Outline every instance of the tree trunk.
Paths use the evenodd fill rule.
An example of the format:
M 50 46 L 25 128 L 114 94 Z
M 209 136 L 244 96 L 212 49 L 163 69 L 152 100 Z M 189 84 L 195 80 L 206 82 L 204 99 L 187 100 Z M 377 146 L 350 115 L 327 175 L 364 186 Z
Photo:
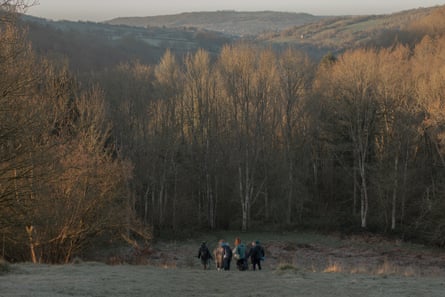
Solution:
M 145 193 L 144 196 L 144 225 L 147 226 L 148 224 L 148 217 L 149 199 L 149 194 L 150 188 L 148 185 Z
M 31 226 L 26 226 L 26 231 L 28 235 L 29 243 L 31 258 L 32 262 L 35 264 L 37 263 L 37 259 L 35 251 L 35 243 L 32 234 L 34 230 L 34 228 L 31 224 Z
M 270 217 L 269 204 L 269 197 L 268 190 L 267 187 L 264 195 L 265 199 L 265 217 L 266 221 L 269 221 Z
M 366 184 L 362 184 L 361 203 L 361 226 L 362 228 L 366 228 L 367 226 L 367 221 L 368 203 L 368 198 L 366 188 Z
M 404 221 L 405 215 L 405 211 L 406 195 L 407 181 L 408 177 L 406 176 L 408 175 L 409 147 L 407 143 L 406 150 L 406 151 L 404 163 L 403 176 L 402 196 L 401 207 L 400 223 L 402 226 Z
M 293 190 L 293 168 L 292 161 L 290 161 L 289 164 L 288 171 L 289 169 L 288 176 L 288 191 L 287 196 L 288 194 L 287 201 L 287 209 L 286 222 L 289 226 L 292 222 L 292 210 Z
M 398 171 L 399 155 L 397 152 L 394 162 L 394 175 L 395 173 L 394 180 L 393 188 L 392 203 L 391 222 L 391 230 L 395 230 L 396 226 L 396 213 L 398 186 Z
M 359 165 L 361 180 L 361 227 L 366 229 L 367 225 L 367 219 L 369 202 L 368 198 L 366 173 L 364 163 L 362 160 Z
M 173 192 L 173 199 L 172 204 L 173 202 L 172 209 L 172 226 L 173 230 L 176 230 L 177 224 L 177 178 L 178 180 L 177 174 L 177 169 L 175 165 L 176 164 L 173 164 L 174 170 L 174 179 Z
M 242 170 L 240 165 L 239 168 L 239 180 L 240 194 L 242 213 L 242 231 L 247 231 L 248 229 L 249 222 L 250 218 L 250 211 L 252 194 L 250 193 L 252 192 L 251 188 L 252 188 L 248 170 L 246 167 L 245 179 L 242 178 Z
M 357 196 L 358 188 L 357 171 L 356 166 L 354 166 L 353 171 L 353 206 L 352 213 L 355 218 L 357 214 Z

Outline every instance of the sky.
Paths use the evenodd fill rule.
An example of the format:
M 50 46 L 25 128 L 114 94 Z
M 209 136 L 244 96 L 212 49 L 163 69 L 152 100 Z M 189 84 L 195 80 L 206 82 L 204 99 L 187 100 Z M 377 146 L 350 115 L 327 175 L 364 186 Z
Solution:
M 355 0 L 217 0 L 101 0 L 35 0 L 36 4 L 28 9 L 26 13 L 32 15 L 53 20 L 94 21 L 98 22 L 112 19 L 118 17 L 162 15 L 196 11 L 234 10 L 239 11 L 259 11 L 266 10 L 309 13 L 316 15 L 347 15 L 370 14 L 386 14 L 421 7 L 428 7 L 445 4 L 445 0 L 375 0 L 371 1 Z

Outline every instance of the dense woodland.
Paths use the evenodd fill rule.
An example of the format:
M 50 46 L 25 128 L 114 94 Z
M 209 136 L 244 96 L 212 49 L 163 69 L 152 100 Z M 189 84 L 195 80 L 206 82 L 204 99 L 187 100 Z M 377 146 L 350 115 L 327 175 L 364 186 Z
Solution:
M 292 230 L 300 228 L 346 232 L 370 232 L 392 234 L 408 240 L 420 240 L 430 244 L 445 245 L 445 43 L 444 30 L 434 27 L 433 17 L 420 25 L 425 35 L 415 44 L 394 43 L 389 47 L 372 47 L 352 49 L 339 56 L 327 55 L 320 61 L 313 61 L 303 52 L 290 48 L 278 52 L 245 42 L 225 45 L 216 57 L 205 50 L 190 52 L 181 59 L 168 50 L 157 64 L 129 61 L 104 70 L 90 73 L 89 84 L 79 82 L 64 64 L 34 52 L 23 27 L 17 25 L 14 13 L 2 13 L 0 22 L 0 233 L 2 256 L 10 260 L 60 263 L 99 245 L 120 240 L 136 245 L 166 232 L 182 233 L 186 231 L 227 229 L 244 230 Z M 0 1 L 3 10 L 9 9 L 12 1 Z M 444 7 L 434 13 L 443 19 Z

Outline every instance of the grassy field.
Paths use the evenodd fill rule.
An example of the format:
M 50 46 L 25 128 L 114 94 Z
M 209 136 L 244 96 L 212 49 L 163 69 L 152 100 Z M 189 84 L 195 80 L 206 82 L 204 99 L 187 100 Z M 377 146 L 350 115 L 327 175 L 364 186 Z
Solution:
M 210 246 L 215 245 L 218 239 L 223 238 L 232 243 L 236 233 L 220 233 L 176 241 L 160 241 L 155 244 L 150 252 L 144 255 L 138 255 L 139 265 L 120 264 L 110 265 L 98 262 L 81 262 L 77 264 L 55 265 L 10 264 L 8 272 L 0 275 L 0 297 L 23 296 L 56 297 L 63 296 L 195 296 L 385 296 L 391 297 L 402 296 L 445 296 L 444 251 L 427 249 L 423 247 L 385 240 L 377 237 L 366 238 L 329 236 L 296 233 L 278 234 L 274 233 L 240 234 L 241 238 L 248 242 L 255 239 L 261 239 L 267 254 L 262 271 L 239 271 L 235 270 L 219 272 L 214 269 L 203 271 L 196 256 L 200 241 L 207 240 Z

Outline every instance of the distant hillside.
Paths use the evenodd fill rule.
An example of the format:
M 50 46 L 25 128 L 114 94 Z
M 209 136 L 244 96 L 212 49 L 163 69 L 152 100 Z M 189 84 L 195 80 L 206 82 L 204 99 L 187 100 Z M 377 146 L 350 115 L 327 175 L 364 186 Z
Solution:
M 240 39 L 238 35 L 249 34 L 246 39 L 261 46 L 267 46 L 279 50 L 291 47 L 305 51 L 311 58 L 320 59 L 329 52 L 336 54 L 358 47 L 388 47 L 399 41 L 412 46 L 427 34 L 432 36 L 445 33 L 445 6 L 429 7 L 383 15 L 328 17 L 320 17 L 304 14 L 273 12 L 242 12 L 228 11 L 187 13 L 176 15 L 141 18 L 119 18 L 106 23 L 53 21 L 27 16 L 23 16 L 23 20 L 28 28 L 29 36 L 35 50 L 39 53 L 62 59 L 67 58 L 71 67 L 77 71 L 87 73 L 92 70 L 106 69 L 123 62 L 135 60 L 148 64 L 156 64 L 168 48 L 180 58 L 202 47 L 216 57 L 223 45 L 232 43 Z
M 193 52 L 200 48 L 204 49 L 215 55 L 219 53 L 222 46 L 233 41 L 231 37 L 222 33 L 198 29 L 170 28 L 154 27 L 148 28 L 112 25 L 102 23 L 86 22 L 54 21 L 23 15 L 22 20 L 28 30 L 30 39 L 36 52 L 58 59 L 63 59 L 67 58 L 72 69 L 76 71 L 85 72 L 104 69 L 123 62 L 136 60 L 148 64 L 156 64 L 168 48 L 179 57 L 183 57 L 189 52 Z
M 445 25 L 441 25 L 445 20 L 445 6 L 414 9 L 390 14 L 353 16 L 317 16 L 301 13 L 292 13 L 265 11 L 261 12 L 244 12 L 228 11 L 184 13 L 175 15 L 144 17 L 116 18 L 105 23 L 123 25 L 149 29 L 158 28 L 182 30 L 189 30 L 193 28 L 197 30 L 209 30 L 235 36 L 246 36 L 251 41 L 272 46 L 277 49 L 284 48 L 291 46 L 307 52 L 312 58 L 319 59 L 328 52 L 340 53 L 348 49 L 366 46 L 390 46 L 396 42 L 413 45 L 425 35 L 445 31 Z
M 142 27 L 166 27 L 171 28 L 188 27 L 192 27 L 225 33 L 238 36 L 249 35 L 257 35 L 265 32 L 278 31 L 294 26 L 298 26 L 311 23 L 318 21 L 325 17 L 316 16 L 304 13 L 272 12 L 274 11 L 250 12 L 224 11 L 218 11 L 214 12 L 195 12 L 172 15 L 145 17 L 131 17 L 111 19 L 108 24 L 133 26 Z
M 267 43 L 277 46 L 288 46 L 290 45 L 302 48 L 329 48 L 335 52 L 341 52 L 345 50 L 365 46 L 390 46 L 396 42 L 401 42 L 407 44 L 413 44 L 417 42 L 426 34 L 435 34 L 438 32 L 444 32 L 445 26 L 440 25 L 445 22 L 445 6 L 437 6 L 439 7 L 421 8 L 384 15 L 349 16 L 325 18 L 316 22 L 299 26 L 299 24 L 280 32 L 271 32 L 262 34 L 257 37 L 258 41 Z

